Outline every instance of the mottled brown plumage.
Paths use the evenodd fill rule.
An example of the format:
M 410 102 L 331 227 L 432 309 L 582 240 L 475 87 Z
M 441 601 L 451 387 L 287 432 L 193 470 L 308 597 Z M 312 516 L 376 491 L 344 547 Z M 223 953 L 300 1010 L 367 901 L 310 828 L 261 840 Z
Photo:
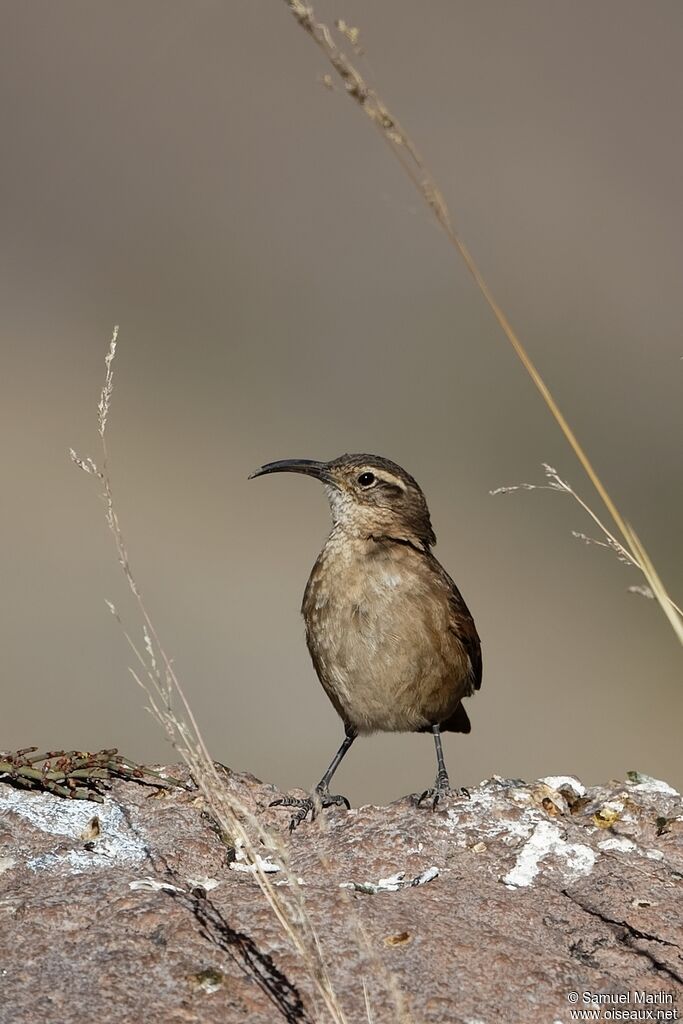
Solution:
M 472 617 L 455 584 L 430 550 L 436 540 L 424 495 L 413 477 L 392 461 L 373 455 L 353 454 L 324 463 L 302 460 L 286 460 L 265 465 L 254 476 L 283 471 L 304 473 L 321 480 L 329 498 L 333 527 L 308 579 L 302 606 L 308 647 L 320 682 L 345 725 L 345 741 L 316 790 L 317 804 L 347 802 L 329 794 L 329 781 L 357 734 L 379 731 L 432 731 L 436 743 L 438 774 L 434 788 L 423 793 L 437 803 L 450 789 L 442 754 L 440 731 L 470 732 L 470 722 L 461 701 L 480 687 L 482 672 L 480 642 Z M 314 801 L 287 799 L 287 805 L 297 807 L 292 828 L 317 808 Z

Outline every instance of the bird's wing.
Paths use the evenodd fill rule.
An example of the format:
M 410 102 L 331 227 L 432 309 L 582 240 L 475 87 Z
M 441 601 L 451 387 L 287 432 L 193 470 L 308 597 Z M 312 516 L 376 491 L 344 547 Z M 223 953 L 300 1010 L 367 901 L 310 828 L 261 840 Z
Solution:
M 463 646 L 469 658 L 471 666 L 471 681 L 472 691 L 480 689 L 482 680 L 482 660 L 480 639 L 475 626 L 473 618 L 457 586 L 435 557 L 430 552 L 429 556 L 447 588 L 450 614 L 450 620 L 449 627 L 456 636 Z
M 453 627 L 466 650 L 472 667 L 472 684 L 474 690 L 480 690 L 482 679 L 482 660 L 480 640 L 473 620 L 466 605 L 458 591 L 454 588 L 455 593 L 450 603 L 454 608 L 454 616 L 457 620 Z

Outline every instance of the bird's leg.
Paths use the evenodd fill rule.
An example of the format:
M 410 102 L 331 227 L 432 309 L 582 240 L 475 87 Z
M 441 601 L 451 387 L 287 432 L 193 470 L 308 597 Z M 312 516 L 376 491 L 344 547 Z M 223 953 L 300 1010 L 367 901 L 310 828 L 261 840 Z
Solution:
M 350 810 L 350 803 L 344 796 L 330 794 L 329 785 L 333 776 L 356 737 L 358 732 L 348 726 L 344 740 L 325 773 L 311 796 L 307 798 L 285 797 L 273 801 L 269 806 L 283 806 L 297 808 L 290 821 L 290 832 L 305 820 L 310 812 L 312 822 L 321 809 L 335 805 L 341 805 Z
M 455 791 L 451 790 L 449 778 L 445 764 L 441 737 L 440 726 L 436 724 L 431 727 L 435 743 L 437 762 L 437 774 L 434 787 L 424 791 L 416 802 L 419 807 L 424 800 L 431 800 L 433 810 L 437 807 L 439 801 L 450 795 L 454 795 Z M 470 793 L 462 787 L 457 793 L 468 798 Z
M 324 807 L 333 803 L 345 805 L 347 809 L 350 809 L 350 805 L 347 799 L 342 796 L 334 796 L 329 793 L 329 785 L 332 778 L 344 757 L 350 748 L 357 735 L 356 729 L 348 728 L 341 746 L 335 755 L 331 763 L 316 788 L 315 792 L 321 799 Z

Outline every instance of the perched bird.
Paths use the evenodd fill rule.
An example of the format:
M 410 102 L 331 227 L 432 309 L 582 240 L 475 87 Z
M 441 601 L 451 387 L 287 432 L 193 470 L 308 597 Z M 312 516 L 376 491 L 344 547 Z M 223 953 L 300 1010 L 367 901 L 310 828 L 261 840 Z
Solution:
M 430 551 L 436 542 L 425 497 L 414 478 L 393 461 L 369 454 L 346 454 L 326 463 L 294 458 L 265 464 L 251 478 L 278 472 L 296 472 L 321 480 L 329 501 L 333 527 L 308 579 L 302 606 L 308 648 L 319 680 L 344 724 L 345 739 L 310 799 L 285 798 L 274 802 L 296 808 L 290 828 L 298 826 L 310 812 L 312 819 L 320 808 L 349 802 L 329 792 L 330 780 L 357 736 L 377 731 L 433 733 L 438 769 L 434 786 L 423 793 L 417 804 L 430 799 L 434 808 L 451 790 L 442 750 L 441 731 L 470 733 L 470 721 L 461 701 L 480 688 L 482 673 L 480 642 L 473 619 L 455 583 Z

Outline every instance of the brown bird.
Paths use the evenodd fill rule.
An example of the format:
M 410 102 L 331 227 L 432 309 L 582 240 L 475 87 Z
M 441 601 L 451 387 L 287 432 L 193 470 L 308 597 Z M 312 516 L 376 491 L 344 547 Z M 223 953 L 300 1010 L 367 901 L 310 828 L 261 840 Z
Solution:
M 312 820 L 319 808 L 337 804 L 349 805 L 346 798 L 330 794 L 329 783 L 356 736 L 377 731 L 433 733 L 438 769 L 434 786 L 423 793 L 417 803 L 430 799 L 434 808 L 451 790 L 442 750 L 441 731 L 469 733 L 472 726 L 461 701 L 480 688 L 482 673 L 480 642 L 473 619 L 455 583 L 430 551 L 436 542 L 425 497 L 414 478 L 393 461 L 369 454 L 346 454 L 327 463 L 293 458 L 265 464 L 249 478 L 277 472 L 299 472 L 322 481 L 331 509 L 333 528 L 310 574 L 302 604 L 308 648 L 320 681 L 345 726 L 345 739 L 310 799 L 284 798 L 274 803 L 297 808 L 289 828 L 297 827 L 310 811 Z

